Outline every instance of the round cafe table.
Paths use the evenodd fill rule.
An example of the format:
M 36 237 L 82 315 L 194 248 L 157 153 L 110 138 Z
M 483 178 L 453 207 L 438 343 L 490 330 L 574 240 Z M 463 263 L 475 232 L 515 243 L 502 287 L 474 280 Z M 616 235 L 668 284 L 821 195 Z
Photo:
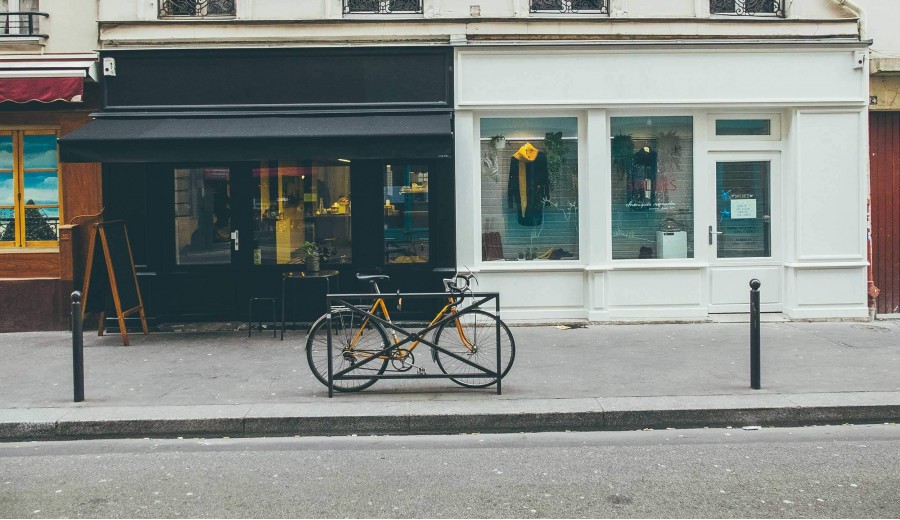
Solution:
M 282 286 L 282 295 L 281 299 L 282 303 L 281 316 L 282 320 L 281 329 L 281 340 L 283 340 L 286 326 L 285 307 L 285 303 L 286 289 L 288 282 L 294 282 L 310 280 L 324 280 L 326 284 L 326 294 L 330 293 L 330 279 L 339 275 L 339 271 L 335 270 L 320 270 L 318 271 L 291 271 L 283 273 Z M 296 293 L 292 293 L 294 297 L 292 301 L 296 304 L 296 297 Z M 296 326 L 296 319 L 291 323 Z M 292 306 L 296 309 L 296 305 Z

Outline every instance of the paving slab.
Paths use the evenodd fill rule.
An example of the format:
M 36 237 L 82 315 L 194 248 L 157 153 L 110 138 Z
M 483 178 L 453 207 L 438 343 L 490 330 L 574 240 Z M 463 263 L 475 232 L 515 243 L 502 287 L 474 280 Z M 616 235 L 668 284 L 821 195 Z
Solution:
M 745 323 L 687 323 L 597 324 L 567 329 L 545 326 L 512 327 L 517 347 L 516 364 L 503 382 L 502 396 L 493 389 L 466 389 L 444 379 L 384 380 L 361 392 L 327 395 L 327 389 L 313 378 L 306 364 L 303 331 L 288 331 L 284 341 L 238 331 L 157 333 L 132 336 L 132 347 L 122 347 L 119 335 L 85 335 L 85 402 L 72 402 L 71 336 L 64 332 L 0 334 L 0 439 L 203 435 L 314 435 L 448 433 L 805 424 L 897 421 L 900 411 L 900 322 L 784 322 L 762 323 L 762 390 L 749 389 L 749 326 Z M 416 363 L 429 374 L 439 373 L 423 347 Z

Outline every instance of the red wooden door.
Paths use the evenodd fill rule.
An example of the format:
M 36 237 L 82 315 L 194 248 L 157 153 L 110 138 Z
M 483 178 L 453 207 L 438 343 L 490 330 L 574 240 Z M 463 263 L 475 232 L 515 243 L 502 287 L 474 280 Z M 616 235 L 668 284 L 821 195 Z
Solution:
M 882 291 L 877 299 L 877 314 L 900 314 L 900 112 L 870 112 L 870 169 L 873 257 L 874 284 Z

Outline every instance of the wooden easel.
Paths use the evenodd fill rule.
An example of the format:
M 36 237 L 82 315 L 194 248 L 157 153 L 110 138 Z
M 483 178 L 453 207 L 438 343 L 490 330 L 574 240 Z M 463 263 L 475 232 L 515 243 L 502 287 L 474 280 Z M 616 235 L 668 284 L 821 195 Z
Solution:
M 124 345 L 128 346 L 129 342 L 125 321 L 126 317 L 135 313 L 139 314 L 144 335 L 149 334 L 132 254 L 124 222 L 120 221 L 98 223 L 91 239 L 83 290 L 83 315 L 92 312 L 99 312 L 100 321 L 98 335 L 102 336 L 105 328 L 105 318 L 108 294 L 112 296 Z

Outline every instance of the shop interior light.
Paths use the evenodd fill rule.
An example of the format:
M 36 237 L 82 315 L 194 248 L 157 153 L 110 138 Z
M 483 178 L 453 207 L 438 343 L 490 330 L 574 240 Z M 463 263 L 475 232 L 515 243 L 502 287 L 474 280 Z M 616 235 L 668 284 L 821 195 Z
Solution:
M 337 159 L 339 162 L 350 163 L 352 162 L 348 159 L 340 158 Z

